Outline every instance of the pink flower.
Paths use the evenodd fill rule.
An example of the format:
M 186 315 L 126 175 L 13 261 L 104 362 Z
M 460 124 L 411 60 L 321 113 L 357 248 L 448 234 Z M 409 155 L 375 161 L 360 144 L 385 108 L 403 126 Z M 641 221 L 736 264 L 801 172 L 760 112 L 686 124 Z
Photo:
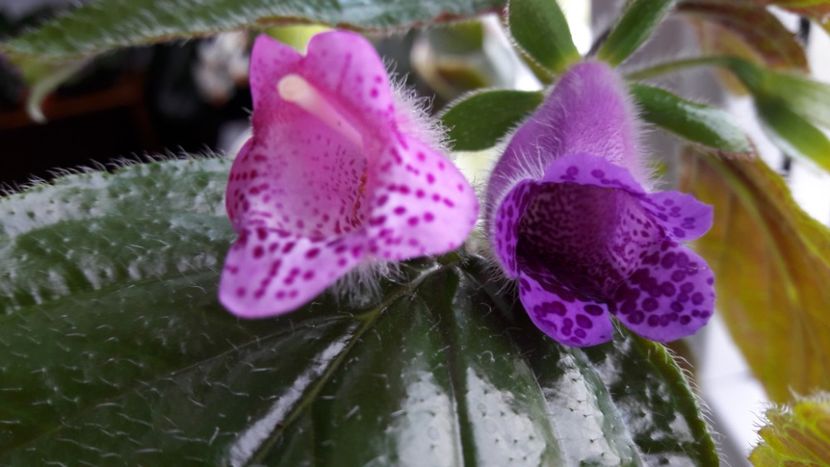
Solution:
M 287 313 L 305 304 L 359 264 L 377 261 L 398 261 L 420 256 L 440 254 L 458 248 L 473 228 L 479 206 L 473 190 L 453 164 L 425 140 L 413 117 L 397 104 L 385 68 L 371 44 L 357 34 L 340 30 L 319 34 L 310 41 L 306 57 L 263 35 L 257 39 L 251 55 L 250 78 L 253 100 L 253 137 L 245 144 L 233 164 L 226 195 L 227 214 L 239 236 L 227 255 L 219 292 L 221 302 L 235 315 L 254 318 Z
M 664 343 L 693 333 L 707 322 L 714 308 L 713 274 L 704 260 L 680 243 L 700 237 L 712 226 L 712 209 L 688 195 L 672 191 L 652 193 L 643 188 L 647 174 L 638 156 L 636 119 L 623 83 L 614 70 L 599 62 L 589 61 L 576 65 L 561 77 L 554 90 L 534 115 L 516 131 L 494 171 L 488 190 L 488 225 L 497 260 L 508 277 L 518 281 L 520 300 L 535 325 L 560 343 L 576 346 L 595 345 L 612 339 L 612 314 L 634 333 Z

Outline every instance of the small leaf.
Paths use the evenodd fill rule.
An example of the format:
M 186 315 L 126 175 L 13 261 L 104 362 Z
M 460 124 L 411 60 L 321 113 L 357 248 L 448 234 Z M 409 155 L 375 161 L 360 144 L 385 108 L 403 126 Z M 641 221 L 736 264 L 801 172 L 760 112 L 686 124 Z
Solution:
M 830 171 L 830 139 L 819 129 L 814 126 L 807 120 L 792 110 L 788 103 L 773 99 L 767 100 L 760 96 L 756 101 L 756 108 L 766 131 L 772 141 L 787 154 L 801 156 L 811 160 L 826 171 Z
M 694 142 L 728 153 L 747 153 L 753 150 L 747 136 L 733 120 L 730 114 L 722 110 L 686 100 L 662 89 L 642 84 L 632 84 L 631 91 L 634 99 L 642 111 L 641 117 L 647 121 Z
M 678 11 L 720 26 L 741 39 L 743 45 L 751 50 L 760 62 L 771 68 L 808 70 L 807 58 L 804 49 L 791 32 L 772 14 L 766 8 L 748 3 L 729 1 L 714 2 L 710 0 L 683 0 L 678 7 Z M 733 55 L 736 50 L 740 57 L 744 48 L 730 47 L 731 42 L 722 40 L 723 33 L 714 36 L 700 37 L 708 52 Z M 707 30 L 708 35 L 717 31 Z
M 750 91 L 755 99 L 756 110 L 771 138 L 780 147 L 791 154 L 808 158 L 824 169 L 830 171 L 830 141 L 822 131 L 813 126 L 811 121 L 830 129 L 830 86 L 795 74 L 767 70 L 745 61 L 734 59 L 728 61 L 729 67 Z
M 89 62 L 85 60 L 76 60 L 65 63 L 51 62 L 45 62 L 31 57 L 16 62 L 25 82 L 29 84 L 29 91 L 26 100 L 26 110 L 30 118 L 37 123 L 44 123 L 47 119 L 42 110 L 43 103 L 47 96 L 54 91 L 84 67 Z
M 620 64 L 639 48 L 652 34 L 655 29 L 668 14 L 676 2 L 675 0 L 629 0 L 620 18 L 611 30 L 609 35 L 598 51 L 598 57 L 614 65 Z
M 540 334 L 516 303 L 515 295 L 493 280 L 479 257 L 406 262 L 399 278 L 382 284 L 382 294 L 352 308 L 326 294 L 307 307 L 282 317 L 255 321 L 236 319 L 217 304 L 216 291 L 222 258 L 234 237 L 221 203 L 230 161 L 207 159 L 156 163 L 127 167 L 112 174 L 90 173 L 70 176 L 0 200 L 0 451 L 2 465 L 115 465 L 436 465 L 715 465 L 717 456 L 694 397 L 674 361 L 662 346 L 618 330 L 612 343 L 585 350 L 563 347 Z
M 830 388 L 830 320 L 827 313 L 830 304 L 830 229 L 810 217 L 797 206 L 783 180 L 758 159 L 744 160 L 718 158 L 691 149 L 684 161 L 683 190 L 690 192 L 703 202 L 714 205 L 716 221 L 711 231 L 697 242 L 696 247 L 714 270 L 718 292 L 718 310 L 754 373 L 762 383 L 771 399 L 778 402 L 787 402 L 793 392 L 807 393 L 818 388 Z
M 533 111 L 542 102 L 543 96 L 541 92 L 508 90 L 488 90 L 473 93 L 463 96 L 449 106 L 441 115 L 442 123 L 448 128 L 453 150 L 460 151 L 471 151 L 489 148 L 493 146 Z
M 771 407 L 766 413 L 766 424 L 758 431 L 763 440 L 751 453 L 750 460 L 755 467 L 815 466 L 826 465 L 830 457 L 830 394 L 822 393 L 808 398 L 799 398 L 790 406 Z
M 571 33 L 565 17 L 556 0 L 511 0 L 508 7 L 508 21 L 511 34 L 523 51 L 530 57 L 549 71 L 556 73 L 561 73 L 571 64 L 579 60 L 580 56 L 572 40 Z
M 0 49 L 11 56 L 37 56 L 54 60 L 91 56 L 119 48 L 153 43 L 181 38 L 185 39 L 228 30 L 253 29 L 269 25 L 291 23 L 316 23 L 365 30 L 384 30 L 401 28 L 434 21 L 467 17 L 503 7 L 504 0 L 474 0 L 463 2 L 451 0 L 428 0 L 415 2 L 408 0 L 371 0 L 359 2 L 344 0 L 200 0 L 100 0 L 81 6 L 38 27 L 4 43 Z

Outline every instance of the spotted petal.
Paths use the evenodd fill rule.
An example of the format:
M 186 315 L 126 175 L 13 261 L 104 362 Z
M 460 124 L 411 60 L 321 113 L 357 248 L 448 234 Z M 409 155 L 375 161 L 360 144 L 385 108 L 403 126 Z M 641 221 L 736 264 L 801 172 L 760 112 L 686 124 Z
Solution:
M 517 247 L 520 233 L 519 229 L 521 220 L 538 187 L 536 182 L 528 180 L 516 184 L 500 203 L 490 224 L 490 234 L 494 247 L 496 257 L 509 278 L 514 279 L 519 276 L 518 255 Z
M 578 153 L 565 155 L 549 164 L 542 180 L 549 182 L 570 183 L 607 188 L 620 189 L 635 195 L 642 195 L 646 193 L 628 170 L 605 159 L 594 155 Z
M 307 238 L 297 237 L 286 232 L 261 227 L 242 230 L 238 239 L 227 256 L 219 291 L 220 301 L 238 316 L 249 318 L 256 318 L 278 314 L 295 309 L 311 300 L 362 260 L 366 253 L 363 237 L 358 235 L 344 236 L 328 242 L 313 242 Z
M 278 95 L 276 86 L 279 79 L 293 71 L 303 57 L 293 49 L 265 35 L 260 35 L 255 41 L 251 52 L 249 77 L 254 111 L 253 117 L 254 121 L 254 128 L 265 124 L 274 118 L 274 113 L 280 111 L 282 99 Z
M 339 109 L 349 116 L 357 124 L 363 126 L 362 131 L 368 133 L 387 130 L 390 126 L 395 124 L 395 101 L 385 66 L 372 45 L 359 34 L 346 31 L 334 31 L 315 35 L 308 44 L 308 53 L 302 64 L 302 74 L 323 93 L 335 102 Z
M 713 223 L 713 207 L 700 202 L 692 196 L 684 193 L 672 191 L 650 194 L 643 201 L 644 208 L 651 213 L 655 220 L 661 224 L 667 233 L 677 240 L 692 241 L 704 235 L 711 227 Z
M 440 254 L 458 248 L 463 242 L 477 220 L 478 202 L 474 192 L 458 169 L 441 155 L 413 138 L 404 138 L 382 154 L 378 185 L 372 190 L 371 213 L 367 223 L 367 232 L 373 243 L 369 250 L 378 257 L 388 260 L 401 260 L 424 255 Z
M 591 346 L 609 341 L 613 333 L 613 328 L 608 311 L 608 307 L 604 303 L 580 296 L 558 281 L 555 276 L 544 271 L 544 269 L 522 268 L 519 280 L 520 299 L 529 316 L 536 326 L 546 334 L 561 343 L 573 346 Z
M 504 154 L 494 168 L 492 178 L 488 186 L 487 199 L 490 205 L 503 196 L 518 179 L 528 175 L 528 170 L 544 170 L 554 161 L 569 154 L 593 154 L 629 170 L 639 182 L 648 177 L 642 166 L 637 146 L 637 126 L 634 108 L 629 99 L 626 86 L 618 73 L 606 64 L 598 61 L 589 60 L 573 66 L 559 81 L 540 107 L 515 133 L 510 140 Z M 533 174 L 534 178 L 542 178 L 540 174 Z
M 705 324 L 713 313 L 715 296 L 713 285 L 714 281 L 713 274 L 704 260 L 692 251 L 670 240 L 666 240 L 645 258 L 640 268 L 636 270 L 627 283 L 619 288 L 615 295 L 613 308 L 617 317 L 629 328 L 647 338 L 662 342 L 669 342 L 692 334 Z

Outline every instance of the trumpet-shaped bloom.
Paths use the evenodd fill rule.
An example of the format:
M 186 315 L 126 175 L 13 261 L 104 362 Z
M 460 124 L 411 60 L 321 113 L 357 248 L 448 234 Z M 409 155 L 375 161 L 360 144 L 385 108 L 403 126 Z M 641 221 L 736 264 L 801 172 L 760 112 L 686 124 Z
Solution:
M 533 322 L 544 332 L 561 343 L 576 346 L 595 345 L 612 339 L 612 314 L 632 331 L 652 340 L 667 342 L 693 333 L 708 321 L 714 308 L 713 274 L 703 259 L 680 243 L 700 237 L 712 226 L 712 209 L 688 195 L 674 191 L 650 193 L 644 187 L 647 175 L 637 152 L 637 121 L 622 82 L 614 70 L 599 62 L 589 61 L 578 64 L 563 75 L 548 98 L 531 118 L 516 131 L 495 169 L 488 190 L 488 226 L 496 258 L 509 278 L 518 280 L 520 299 Z
M 226 193 L 226 208 L 238 238 L 227 255 L 220 286 L 220 300 L 234 314 L 245 317 L 261 317 L 285 313 L 303 305 L 356 266 L 371 261 L 396 261 L 451 251 L 462 244 L 476 221 L 478 206 L 475 194 L 458 169 L 422 136 L 413 115 L 397 104 L 385 69 L 373 46 L 357 34 L 341 31 L 318 34 L 310 42 L 305 57 L 266 36 L 257 38 L 251 54 L 250 79 L 253 102 L 253 135 L 234 161 Z

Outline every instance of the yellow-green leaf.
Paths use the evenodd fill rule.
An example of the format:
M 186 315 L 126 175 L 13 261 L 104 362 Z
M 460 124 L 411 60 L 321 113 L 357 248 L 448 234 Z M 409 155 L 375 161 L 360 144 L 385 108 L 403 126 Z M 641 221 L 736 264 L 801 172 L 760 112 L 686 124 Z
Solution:
M 787 402 L 793 391 L 808 393 L 820 388 L 830 389 L 830 260 L 830 229 L 810 217 L 797 206 L 782 179 L 758 159 L 727 160 L 691 149 L 684 159 L 683 189 L 715 208 L 715 223 L 713 229 L 697 243 L 698 249 L 715 271 L 718 291 L 718 310 L 753 371 L 774 401 Z
M 820 466 L 830 464 L 830 394 L 822 393 L 814 397 L 799 399 L 791 406 L 773 407 L 766 412 L 767 423 L 758 432 L 764 441 L 754 449 L 750 456 L 750 461 L 757 467 L 779 467 Z
M 701 45 L 706 52 L 714 53 L 737 54 L 743 58 L 750 58 L 771 68 L 808 70 L 807 58 L 804 49 L 791 32 L 773 15 L 766 8 L 749 3 L 729 1 L 715 2 L 708 0 L 685 0 L 678 7 L 678 11 L 718 26 L 723 29 L 704 28 L 699 30 L 701 34 Z

